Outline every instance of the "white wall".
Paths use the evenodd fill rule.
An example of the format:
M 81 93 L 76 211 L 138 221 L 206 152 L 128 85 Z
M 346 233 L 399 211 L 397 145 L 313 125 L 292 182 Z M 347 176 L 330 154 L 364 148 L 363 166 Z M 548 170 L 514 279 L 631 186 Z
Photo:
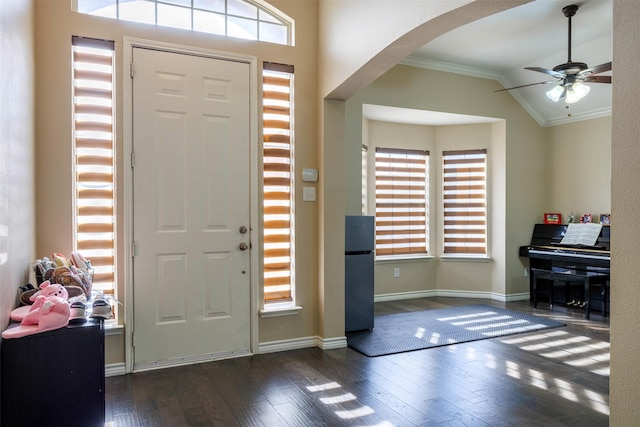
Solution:
M 10 311 L 16 306 L 18 287 L 28 284 L 30 267 L 34 259 L 35 245 L 34 226 L 35 218 L 34 177 L 35 126 L 33 77 L 35 69 L 35 63 L 33 55 L 33 3 L 29 1 L 0 0 L 0 93 L 2 97 L 0 104 L 0 330 L 4 330 L 10 319 Z
M 0 6 L 0 91 L 2 98 L 0 105 L 0 330 L 8 324 L 10 311 L 15 307 L 18 287 L 27 284 L 29 280 L 30 267 L 34 261 L 35 237 L 34 229 L 35 215 L 34 178 L 35 125 L 34 88 L 33 83 L 35 64 L 33 53 L 33 2 L 2 0 Z
M 625 84 L 625 82 L 634 82 L 640 74 L 640 61 L 636 54 L 640 49 L 640 7 L 636 1 L 616 0 L 614 4 L 614 51 L 613 60 L 615 71 L 613 87 L 612 152 L 612 232 L 611 331 L 610 426 L 640 426 L 640 406 L 637 401 L 640 394 L 640 333 L 640 263 L 638 259 L 638 237 L 640 233 L 640 222 L 637 217 L 640 210 L 640 197 L 638 189 L 640 181 L 640 128 L 638 118 L 640 114 L 640 88 L 635 84 Z
M 597 119 L 588 120 L 547 128 L 549 149 L 548 164 L 550 179 L 548 189 L 551 196 L 545 209 L 549 212 L 557 212 L 562 213 L 564 218 L 573 211 L 578 216 L 589 212 L 596 218 L 603 213 L 610 213 L 611 209 L 611 116 Z

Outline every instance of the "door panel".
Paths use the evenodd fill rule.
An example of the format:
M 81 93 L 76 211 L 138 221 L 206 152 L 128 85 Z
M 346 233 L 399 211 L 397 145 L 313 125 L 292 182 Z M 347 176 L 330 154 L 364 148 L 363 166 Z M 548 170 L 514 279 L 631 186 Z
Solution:
M 238 232 L 241 226 L 250 227 L 249 140 L 250 119 L 249 108 L 250 71 L 249 64 L 140 48 L 134 48 L 133 111 L 133 146 L 135 159 L 133 172 L 134 278 L 134 370 L 140 370 L 156 366 L 159 362 L 168 365 L 250 352 L 250 250 L 241 250 L 239 246 L 242 241 L 250 247 L 249 237 Z

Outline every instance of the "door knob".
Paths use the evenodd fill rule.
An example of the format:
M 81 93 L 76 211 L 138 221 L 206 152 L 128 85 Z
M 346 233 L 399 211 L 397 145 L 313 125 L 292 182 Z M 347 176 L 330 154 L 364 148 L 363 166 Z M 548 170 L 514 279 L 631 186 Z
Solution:
M 247 227 L 243 226 L 242 225 L 239 229 L 239 232 L 242 234 L 248 233 L 246 232 L 248 231 Z
M 242 241 L 239 245 L 239 249 L 243 251 L 247 250 L 248 248 L 248 247 L 247 243 L 243 242 Z

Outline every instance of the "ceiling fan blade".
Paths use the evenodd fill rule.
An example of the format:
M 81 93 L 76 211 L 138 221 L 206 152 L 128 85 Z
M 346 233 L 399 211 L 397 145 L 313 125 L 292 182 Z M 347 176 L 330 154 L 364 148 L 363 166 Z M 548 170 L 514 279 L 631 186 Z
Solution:
M 612 77 L 610 76 L 589 76 L 582 79 L 584 82 L 597 83 L 609 83 L 609 85 L 612 81 Z
M 552 70 L 539 67 L 525 67 L 525 69 L 533 71 L 535 71 L 550 75 L 554 77 L 561 78 L 565 77 L 565 74 Z
M 555 83 L 559 82 L 556 80 L 552 80 L 554 81 L 537 82 L 537 83 L 526 84 L 513 87 L 496 90 L 494 92 L 508 91 L 509 90 L 521 88 L 530 86 L 546 84 L 551 83 Z
M 561 95 L 560 94 L 560 99 L 564 98 L 567 94 L 567 88 L 565 85 L 563 88 L 563 91 Z
M 589 75 L 597 74 L 612 70 L 612 62 L 608 62 L 608 63 L 601 64 L 584 70 L 578 73 L 578 77 Z

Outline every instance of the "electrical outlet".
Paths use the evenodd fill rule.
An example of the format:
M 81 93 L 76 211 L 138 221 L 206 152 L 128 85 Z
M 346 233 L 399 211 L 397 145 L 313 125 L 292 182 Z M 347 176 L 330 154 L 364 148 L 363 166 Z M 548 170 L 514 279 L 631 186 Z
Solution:
M 528 277 L 529 273 L 527 268 L 525 266 L 524 272 L 524 276 L 527 277 Z
M 400 268 L 394 268 L 394 278 L 399 278 L 400 276 Z

